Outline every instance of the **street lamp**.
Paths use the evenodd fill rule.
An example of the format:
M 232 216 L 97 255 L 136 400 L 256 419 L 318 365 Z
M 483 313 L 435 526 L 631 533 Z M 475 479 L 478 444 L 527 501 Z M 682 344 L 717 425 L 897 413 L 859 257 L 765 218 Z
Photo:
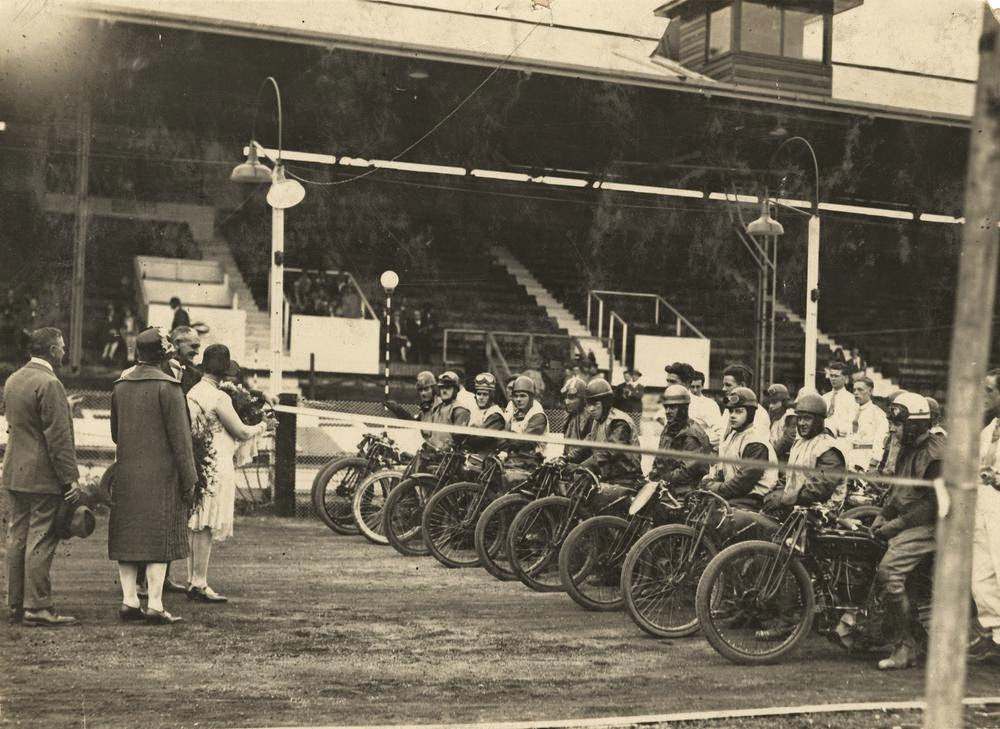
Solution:
M 399 283 L 399 277 L 397 273 L 391 270 L 385 270 L 380 277 L 380 283 L 385 291 L 386 296 L 385 319 L 384 383 L 384 401 L 386 408 L 389 399 L 390 377 L 391 326 L 391 306 L 392 294 Z
M 810 154 L 814 170 L 814 198 L 808 225 L 807 270 L 806 297 L 804 387 L 815 387 L 817 363 L 816 365 L 818 336 L 819 266 L 820 227 L 819 208 L 819 174 L 816 153 L 810 142 L 801 136 L 793 136 L 781 143 L 772 154 L 767 167 L 770 169 L 779 152 L 787 145 L 793 142 L 800 142 L 806 146 Z M 770 235 L 779 235 L 784 232 L 782 226 L 771 218 L 767 212 L 768 197 L 765 189 L 762 216 L 747 226 L 747 232 L 756 235 L 755 230 L 765 230 L 766 226 L 777 225 L 781 232 Z M 776 204 L 801 213 L 802 211 L 776 202 Z
M 257 92 L 251 138 L 246 162 L 235 167 L 230 178 L 232 182 L 254 184 L 271 181 L 266 201 L 272 208 L 272 227 L 269 289 L 271 369 L 270 382 L 270 392 L 276 396 L 281 393 L 284 346 L 284 210 L 298 204 L 304 199 L 305 191 L 299 181 L 286 179 L 284 167 L 281 160 L 283 119 L 280 91 L 276 80 L 269 76 L 262 83 Z M 255 126 L 261 91 L 269 82 L 273 88 L 276 95 L 278 123 L 278 151 L 273 172 L 258 159 L 258 145 L 255 138 Z

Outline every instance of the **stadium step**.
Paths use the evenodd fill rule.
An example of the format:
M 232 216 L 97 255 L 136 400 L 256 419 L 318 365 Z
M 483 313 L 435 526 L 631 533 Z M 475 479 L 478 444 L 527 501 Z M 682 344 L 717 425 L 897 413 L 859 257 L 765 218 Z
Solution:
M 566 331 L 569 335 L 578 338 L 584 348 L 594 352 L 599 363 L 608 363 L 611 370 L 612 383 L 622 381 L 622 363 L 612 359 L 611 354 L 601 342 L 595 338 L 583 323 L 551 294 L 538 280 L 508 249 L 502 246 L 492 246 L 491 252 L 500 265 L 504 267 L 522 288 L 543 308 L 550 319 L 554 320 L 559 328 Z

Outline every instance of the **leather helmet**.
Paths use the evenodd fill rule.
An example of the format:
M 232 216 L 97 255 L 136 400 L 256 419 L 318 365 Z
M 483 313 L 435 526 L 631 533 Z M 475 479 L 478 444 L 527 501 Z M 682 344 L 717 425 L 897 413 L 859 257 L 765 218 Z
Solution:
M 587 401 L 602 400 L 613 398 L 614 393 L 613 389 L 609 383 L 604 378 L 596 377 L 586 385 L 586 397 Z
M 523 375 L 519 375 L 513 382 L 511 386 L 511 393 L 524 392 L 533 396 L 536 394 L 535 383 L 530 377 Z
M 742 387 L 734 387 L 728 394 L 726 400 L 726 407 L 730 409 L 741 407 L 757 407 L 759 404 L 756 394 L 750 388 Z
M 494 375 L 488 372 L 477 374 L 474 381 L 474 392 L 485 392 L 494 393 L 496 389 L 496 379 Z
M 896 422 L 901 422 L 907 420 L 930 420 L 930 408 L 926 398 L 916 393 L 903 391 L 894 398 L 889 408 L 890 419 Z
M 563 386 L 560 393 L 565 396 L 576 397 L 584 397 L 586 390 L 586 383 L 582 378 L 576 377 L 570 377 Z
M 689 404 L 691 400 L 689 391 L 683 386 L 678 384 L 674 384 L 665 389 L 661 397 L 661 404 L 666 405 L 680 405 Z
M 453 387 L 457 390 L 460 386 L 460 380 L 457 374 L 452 371 L 446 371 L 439 375 L 437 381 L 439 387 Z
M 800 394 L 795 403 L 795 414 L 810 414 L 821 418 L 825 418 L 827 414 L 827 405 L 820 395 L 814 392 L 805 392 Z
M 416 388 L 421 389 L 429 387 L 434 387 L 436 384 L 436 380 L 432 372 L 428 371 L 420 371 L 416 377 Z

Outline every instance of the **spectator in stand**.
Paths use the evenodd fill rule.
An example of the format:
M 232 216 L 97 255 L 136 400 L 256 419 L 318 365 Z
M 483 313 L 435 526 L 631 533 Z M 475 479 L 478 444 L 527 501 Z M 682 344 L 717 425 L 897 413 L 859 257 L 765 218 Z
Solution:
M 846 385 L 848 381 L 847 366 L 845 362 L 835 360 L 830 362 L 827 369 L 829 382 L 833 390 L 823 395 L 823 399 L 827 406 L 827 413 L 826 426 L 836 438 L 844 438 L 851 434 L 858 406 L 854 396 L 847 390 Z
M 849 436 L 850 447 L 846 452 L 849 470 L 864 472 L 876 472 L 882 460 L 884 447 L 889 435 L 889 422 L 884 412 L 872 400 L 874 384 L 867 376 L 863 376 L 853 384 L 854 398 L 858 406 L 853 419 Z
M 704 374 L 697 372 L 689 363 L 676 362 L 665 367 L 667 387 L 678 383 L 688 389 L 691 394 L 691 398 L 688 408 L 688 418 L 700 427 L 707 434 L 712 450 L 717 450 L 722 436 L 722 415 L 720 409 L 715 401 L 702 395 L 701 390 L 704 380 Z M 666 425 L 665 412 L 662 421 Z M 661 420 L 659 411 L 656 420 Z M 695 392 L 695 382 L 699 383 Z
M 107 306 L 104 320 L 103 347 L 101 358 L 102 362 L 109 365 L 113 363 L 119 344 L 119 333 L 120 325 L 114 305 L 110 303 Z
M 404 333 L 410 342 L 414 361 L 419 362 L 430 362 L 431 350 L 431 342 L 426 320 L 423 311 L 417 306 L 404 321 Z
M 20 359 L 20 337 L 19 310 L 13 289 L 8 289 L 6 298 L 0 311 L 0 359 L 11 361 L 16 361 Z
M 592 350 L 588 350 L 585 368 L 586 378 L 589 380 L 599 377 L 600 373 L 595 354 Z
M 865 373 L 867 369 L 867 364 L 863 357 L 862 357 L 859 349 L 855 347 L 850 350 L 848 364 L 853 374 L 855 372 Z
M 727 401 L 731 392 L 738 387 L 750 389 L 753 378 L 753 372 L 747 366 L 740 364 L 729 365 L 723 372 L 722 390 Z M 765 408 L 755 406 L 753 416 L 753 427 L 759 429 L 763 436 L 770 438 L 770 418 Z M 728 434 L 731 427 L 731 419 L 727 413 L 723 418 L 724 424 L 723 441 Z
M 403 316 L 403 306 L 392 311 L 391 317 L 390 336 L 390 346 L 391 350 L 398 359 L 404 363 L 408 361 L 409 339 L 404 335 Z
M 293 299 L 298 314 L 304 311 L 310 306 L 313 286 L 312 280 L 308 271 L 303 270 L 300 275 L 293 284 Z
M 124 342 L 126 354 L 126 359 L 129 365 L 135 364 L 136 354 L 136 339 L 138 332 L 138 326 L 136 318 L 129 307 L 125 307 L 121 322 L 121 327 L 119 331 L 120 339 Z
M 174 313 L 170 329 L 171 333 L 179 327 L 190 327 L 191 322 L 188 313 L 182 306 L 181 300 L 177 297 L 171 297 L 169 304 Z
M 643 373 L 633 367 L 625 370 L 623 382 L 615 387 L 615 395 L 614 406 L 621 410 L 631 417 L 636 425 L 637 431 L 641 431 L 641 426 L 643 411 L 644 386 L 640 381 Z

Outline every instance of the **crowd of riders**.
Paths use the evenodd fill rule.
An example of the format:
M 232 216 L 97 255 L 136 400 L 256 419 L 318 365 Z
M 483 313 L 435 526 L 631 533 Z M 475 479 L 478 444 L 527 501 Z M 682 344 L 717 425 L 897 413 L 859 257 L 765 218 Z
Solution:
M 861 371 L 849 381 L 842 362 L 832 362 L 826 372 L 832 389 L 824 394 L 805 388 L 793 399 L 788 388 L 779 382 L 767 387 L 760 399 L 751 387 L 752 372 L 741 364 L 726 368 L 722 378 L 723 409 L 700 392 L 705 378 L 686 362 L 666 365 L 667 385 L 659 396 L 659 449 L 698 456 L 716 454 L 728 460 L 711 464 L 702 458 L 658 455 L 645 474 L 637 451 L 566 446 L 561 458 L 568 468 L 587 468 L 599 481 L 598 493 L 604 498 L 639 489 L 649 481 L 663 482 L 677 499 L 695 489 L 711 491 L 732 505 L 735 526 L 768 540 L 795 507 L 818 506 L 841 511 L 852 473 L 862 480 L 884 475 L 930 480 L 940 478 L 947 435 L 941 425 L 941 409 L 937 401 L 914 392 L 895 390 L 875 400 L 873 381 Z M 914 667 L 919 653 L 906 586 L 908 577 L 935 552 L 936 498 L 933 488 L 893 485 L 879 489 L 880 512 L 866 528 L 886 545 L 875 576 L 885 611 L 885 633 L 893 650 L 877 666 L 884 670 Z M 551 426 L 531 377 L 515 376 L 502 388 L 490 372 L 475 376 L 471 394 L 454 371 L 435 376 L 425 371 L 416 376 L 420 411 L 415 417 L 395 402 L 389 407 L 400 416 L 428 423 L 471 426 L 497 431 L 544 436 Z M 1000 423 L 994 418 L 982 433 L 983 514 L 977 520 L 973 593 L 980 617 L 980 632 L 969 653 L 975 660 L 1000 655 L 1000 450 Z M 639 446 L 639 421 L 615 406 L 616 391 L 606 379 L 569 377 L 561 391 L 565 413 L 565 439 Z M 544 444 L 494 437 L 472 437 L 425 431 L 424 440 L 437 451 L 456 446 L 468 452 L 498 455 L 508 480 L 524 480 L 542 461 Z M 991 371 L 986 381 L 987 409 L 1000 413 L 1000 371 Z M 785 463 L 810 469 L 805 471 L 782 468 Z

